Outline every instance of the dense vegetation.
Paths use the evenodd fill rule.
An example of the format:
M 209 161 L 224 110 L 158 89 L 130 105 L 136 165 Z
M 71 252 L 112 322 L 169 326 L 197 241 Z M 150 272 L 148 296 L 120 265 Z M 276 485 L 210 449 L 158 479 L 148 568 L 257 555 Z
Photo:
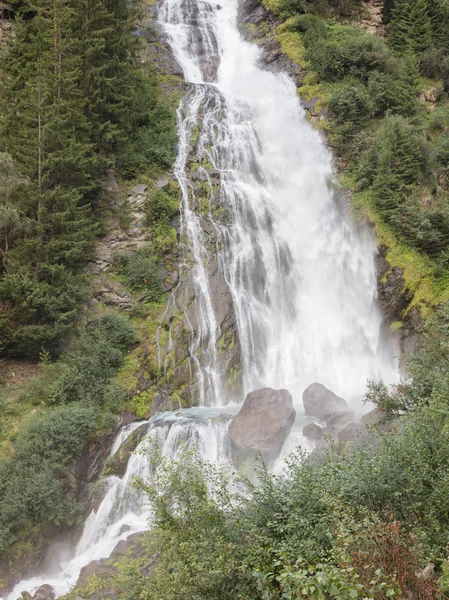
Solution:
M 104 194 L 103 182 L 108 171 L 112 170 L 127 178 L 166 168 L 173 162 L 176 137 L 173 112 L 166 102 L 161 101 L 156 72 L 139 60 L 139 39 L 136 28 L 142 6 L 140 2 L 97 0 L 39 0 L 35 2 L 18 0 L 12 4 L 16 11 L 12 38 L 5 44 L 1 55 L 0 176 L 0 352 L 12 356 L 37 357 L 43 348 L 57 354 L 61 340 L 66 337 L 87 293 L 80 270 L 92 256 L 96 236 L 99 230 L 99 204 Z
M 80 483 L 75 480 L 76 466 L 103 434 L 112 430 L 131 390 L 120 387 L 116 377 L 137 337 L 130 320 L 97 303 L 97 310 L 80 314 L 89 294 L 89 281 L 83 269 L 94 255 L 96 242 L 113 200 L 121 207 L 121 190 L 131 187 L 137 177 L 154 178 L 172 164 L 175 155 L 176 125 L 172 99 L 163 97 L 161 79 L 155 68 L 140 59 L 145 36 L 153 38 L 155 32 L 139 29 L 146 4 L 127 0 L 15 0 L 12 34 L 0 49 L 0 322 L 0 355 L 8 360 L 17 358 L 35 362 L 15 384 L 0 385 L 0 557 L 31 556 L 45 541 L 46 531 L 76 524 L 85 509 L 80 501 Z M 172 219 L 178 209 L 170 192 L 154 192 L 156 200 L 148 210 L 148 227 L 152 230 L 153 244 L 117 257 L 111 278 L 120 279 L 144 309 L 164 299 L 164 284 L 158 259 L 173 241 Z M 107 186 L 113 176 L 120 183 L 113 197 Z
M 448 435 L 449 397 L 449 309 L 445 307 L 433 324 L 420 352 L 410 360 L 411 377 L 408 383 L 389 389 L 371 383 L 369 396 L 389 415 L 403 414 L 390 433 L 376 433 L 363 447 L 333 445 L 320 459 L 308 460 L 299 452 L 291 457 L 283 475 L 270 475 L 262 464 L 258 470 L 256 485 L 214 466 L 199 463 L 194 452 L 185 451 L 177 460 L 170 461 L 154 452 L 158 476 L 141 484 L 155 510 L 157 526 L 148 537 L 145 558 L 123 560 L 119 565 L 113 583 L 122 598 L 128 600 L 164 599 L 227 600 L 271 600 L 308 598 L 316 600 L 381 600 L 388 598 L 438 599 L 449 590 L 449 567 L 447 549 L 449 534 L 449 439 Z M 149 576 L 139 576 L 139 565 L 148 563 L 155 553 L 158 557 Z M 431 568 L 423 570 L 430 560 L 435 567 L 435 574 Z M 90 594 L 96 589 L 93 581 Z
M 0 554 L 4 553 L 13 542 L 26 539 L 33 527 L 72 525 L 82 513 L 82 506 L 76 503 L 76 482 L 69 467 L 82 453 L 88 439 L 113 426 L 115 422 L 114 416 L 123 406 L 125 392 L 112 378 L 122 365 L 127 351 L 136 341 L 135 331 L 127 319 L 111 314 L 94 320 L 81 330 L 58 363 L 52 363 L 44 358 L 41 374 L 26 386 L 18 398 L 11 398 L 5 389 L 0 397 L 0 411 L 3 419 L 21 410 L 21 404 L 42 409 L 22 427 L 12 445 L 13 452 L 0 457 Z

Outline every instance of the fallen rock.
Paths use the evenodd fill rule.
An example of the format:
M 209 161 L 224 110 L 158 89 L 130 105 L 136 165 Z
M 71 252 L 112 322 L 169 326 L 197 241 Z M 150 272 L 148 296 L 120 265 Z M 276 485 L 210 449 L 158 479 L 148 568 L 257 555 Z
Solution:
M 33 600 L 55 600 L 56 596 L 56 595 L 55 591 L 53 587 L 47 584 L 45 584 L 38 588 L 36 592 L 33 597 Z
M 232 421 L 229 428 L 229 433 L 234 460 L 239 465 L 243 463 L 246 458 L 253 458 L 260 454 L 266 461 L 271 461 L 277 458 L 290 431 L 296 416 L 290 393 L 286 390 L 276 390 L 269 388 L 265 388 L 248 393 L 239 413 Z
M 340 442 L 351 442 L 356 444 L 361 442 L 369 436 L 369 433 L 365 425 L 359 421 L 354 421 L 349 423 L 337 432 L 337 437 Z
M 136 184 L 129 192 L 129 196 L 132 196 L 143 195 L 147 192 L 148 188 L 148 185 L 144 184 Z
M 327 427 L 333 430 L 342 428 L 349 423 L 357 419 L 356 415 L 351 411 L 343 411 L 345 412 L 336 413 L 326 416 L 325 421 Z
M 326 420 L 326 418 L 335 413 L 349 412 L 349 406 L 343 398 L 339 397 L 320 383 L 313 383 L 303 392 L 303 402 L 305 411 L 307 415 L 321 419 Z
M 311 440 L 317 441 L 321 439 L 324 435 L 324 431 L 322 427 L 321 427 L 315 423 L 310 423 L 304 427 L 302 431 L 303 435 L 307 438 Z

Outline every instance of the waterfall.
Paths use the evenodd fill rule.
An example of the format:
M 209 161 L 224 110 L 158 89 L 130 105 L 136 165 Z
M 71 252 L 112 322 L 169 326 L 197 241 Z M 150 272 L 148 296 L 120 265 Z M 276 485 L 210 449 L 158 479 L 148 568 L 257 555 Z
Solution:
M 237 28 L 237 1 L 204 2 L 192 0 L 164 0 L 159 16 L 174 52 L 193 88 L 182 102 L 178 114 L 180 142 L 175 172 L 182 194 L 181 239 L 188 238 L 200 317 L 190 352 L 197 359 L 201 404 L 220 405 L 227 401 L 217 362 L 217 343 L 221 333 L 213 309 L 213 297 L 207 266 L 214 258 L 207 242 L 207 232 L 213 230 L 216 240 L 214 251 L 232 296 L 241 351 L 244 393 L 263 386 L 288 388 L 299 408 L 303 390 L 315 380 L 324 384 L 357 408 L 361 402 L 367 378 L 394 381 L 397 370 L 393 347 L 381 337 L 381 318 L 376 302 L 375 244 L 369 233 L 356 230 L 342 207 L 336 201 L 331 157 L 320 136 L 307 122 L 292 81 L 284 75 L 267 72 L 260 66 L 262 50 L 242 39 Z M 197 210 L 196 189 L 189 166 L 194 161 L 212 199 L 215 177 L 220 176 L 220 196 L 210 204 L 206 216 Z
M 158 19 L 191 87 L 178 109 L 179 148 L 174 171 L 181 193 L 181 241 L 194 288 L 199 318 L 190 340 L 190 355 L 197 372 L 199 408 L 159 416 L 151 421 L 149 435 L 131 457 L 124 478 L 106 478 L 107 491 L 99 507 L 89 517 L 75 552 L 51 571 L 17 585 L 7 600 L 16 600 L 22 590 L 32 590 L 47 582 L 62 596 L 75 584 L 82 567 L 93 560 L 108 557 L 118 541 L 146 528 L 150 516 L 143 497 L 132 484 L 136 476 L 151 476 L 148 439 L 158 439 L 166 456 L 175 456 L 180 446 L 196 443 L 202 459 L 226 464 L 229 460 L 227 422 L 220 415 L 238 410 L 229 397 L 218 363 L 218 345 L 221 334 L 207 265 L 215 260 L 232 297 L 240 352 L 243 393 L 264 386 L 289 389 L 299 412 L 302 392 L 311 382 L 320 381 L 354 406 L 360 406 L 367 378 L 395 381 L 398 369 L 393 345 L 382 337 L 381 318 L 376 302 L 375 245 L 369 233 L 356 229 L 335 197 L 332 159 L 319 134 L 308 124 L 292 81 L 286 76 L 265 71 L 261 65 L 261 50 L 243 40 L 237 28 L 238 1 L 163 0 Z M 120 432 L 113 449 L 117 450 L 136 425 Z M 208 205 L 198 210 L 198 187 L 208 197 Z M 212 250 L 206 232 L 212 232 L 214 241 Z M 289 444 L 302 438 L 295 432 Z

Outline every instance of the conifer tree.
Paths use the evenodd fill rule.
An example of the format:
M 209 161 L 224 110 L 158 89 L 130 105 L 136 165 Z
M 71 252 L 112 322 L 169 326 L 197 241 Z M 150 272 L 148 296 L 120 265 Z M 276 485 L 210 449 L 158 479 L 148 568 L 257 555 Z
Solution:
M 133 34 L 134 25 L 136 21 L 138 2 L 132 4 L 126 0 L 76 0 L 73 5 L 77 16 L 76 31 L 82 46 L 83 55 L 81 81 L 81 88 L 87 101 L 86 114 L 92 127 L 93 137 L 97 150 L 102 157 L 110 157 L 115 148 L 124 140 L 125 132 L 129 131 L 132 114 L 130 108 L 134 94 L 136 56 L 139 42 Z
M 406 200 L 410 190 L 417 181 L 421 172 L 422 158 L 419 141 L 407 122 L 402 116 L 392 116 L 384 119 L 380 129 L 376 145 L 377 161 L 377 171 L 374 183 L 378 204 L 384 211 L 389 220 L 393 219 L 399 209 Z
M 449 51 L 449 2 L 446 0 L 427 0 L 427 5 L 428 15 L 430 19 L 432 32 L 432 42 L 435 47 Z
M 53 341 L 63 335 L 80 303 L 79 281 L 75 274 L 78 266 L 88 258 L 96 234 L 88 198 L 95 188 L 97 162 L 90 139 L 90 128 L 84 113 L 84 100 L 78 86 L 80 74 L 80 55 L 73 38 L 73 11 L 66 0 L 40 0 L 36 5 L 27 4 L 17 18 L 15 38 L 7 50 L 9 59 L 3 62 L 7 111 L 2 120 L 2 142 L 30 183 L 23 206 L 23 213 L 33 224 L 32 230 L 19 245 L 9 251 L 8 270 L 0 281 L 0 302 L 10 307 L 2 321 L 1 334 L 7 349 L 12 352 L 23 352 L 26 336 L 30 345 Z
M 427 0 L 414 0 L 410 14 L 410 33 L 411 49 L 416 53 L 420 53 L 426 50 L 431 46 L 432 40 L 432 31 L 431 24 L 427 8 Z

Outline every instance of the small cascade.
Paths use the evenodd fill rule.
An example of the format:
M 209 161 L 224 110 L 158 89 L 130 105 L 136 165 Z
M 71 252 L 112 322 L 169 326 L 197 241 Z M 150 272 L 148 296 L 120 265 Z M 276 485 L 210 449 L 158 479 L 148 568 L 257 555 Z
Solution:
M 159 415 L 151 421 L 151 426 L 148 436 L 140 443 L 135 452 L 131 455 L 123 478 L 112 476 L 105 478 L 104 482 L 107 487 L 104 497 L 98 508 L 91 513 L 85 524 L 82 536 L 75 549 L 67 556 L 66 560 L 36 577 L 20 582 L 8 596 L 8 600 L 17 600 L 23 590 L 27 590 L 31 593 L 44 584 L 49 584 L 54 588 L 57 596 L 65 595 L 75 586 L 82 568 L 93 561 L 108 558 L 118 543 L 134 533 L 141 532 L 148 527 L 151 517 L 143 495 L 134 484 L 137 478 L 144 480 L 151 475 L 152 464 L 151 454 L 155 446 L 161 454 L 170 458 L 176 458 L 180 452 L 194 445 L 201 460 L 225 465 L 230 463 L 230 450 L 227 435 L 227 426 L 228 416 L 219 411 L 204 410 L 197 408 L 176 413 L 167 413 Z M 118 435 L 113 446 L 111 457 L 135 428 L 134 424 L 125 428 Z M 227 414 L 236 413 L 237 407 L 230 407 Z

